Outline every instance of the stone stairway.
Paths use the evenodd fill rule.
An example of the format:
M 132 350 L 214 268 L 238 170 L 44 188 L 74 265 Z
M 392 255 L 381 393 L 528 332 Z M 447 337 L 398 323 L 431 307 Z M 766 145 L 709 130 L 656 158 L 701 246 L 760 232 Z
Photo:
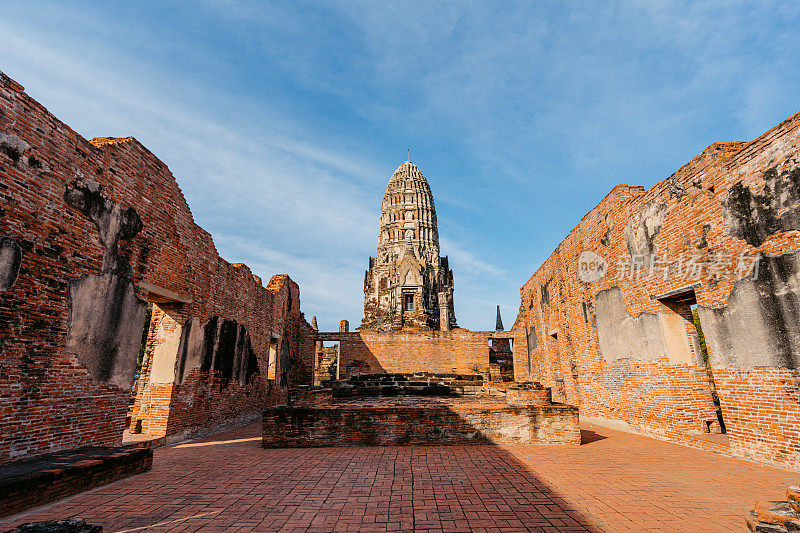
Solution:
M 346 380 L 329 382 L 334 398 L 345 398 L 406 395 L 447 396 L 479 395 L 485 393 L 483 375 L 437 374 L 420 372 L 411 374 L 359 374 L 351 376 Z

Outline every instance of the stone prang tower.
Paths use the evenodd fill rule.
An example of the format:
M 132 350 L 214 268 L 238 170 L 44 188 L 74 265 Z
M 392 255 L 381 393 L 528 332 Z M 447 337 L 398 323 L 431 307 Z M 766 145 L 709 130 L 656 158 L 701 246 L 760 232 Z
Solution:
M 383 197 L 380 219 L 377 257 L 369 257 L 369 268 L 365 273 L 364 285 L 365 301 L 361 329 L 397 330 L 407 328 L 422 330 L 436 329 L 447 330 L 457 327 L 453 301 L 453 275 L 448 264 L 448 258 L 440 256 L 437 221 L 433 197 L 428 183 L 419 168 L 407 160 L 395 172 L 390 179 Z

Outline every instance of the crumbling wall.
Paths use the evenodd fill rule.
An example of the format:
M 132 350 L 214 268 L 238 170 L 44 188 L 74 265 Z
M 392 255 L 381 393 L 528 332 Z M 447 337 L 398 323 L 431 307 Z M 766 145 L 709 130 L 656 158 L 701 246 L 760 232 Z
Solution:
M 749 276 L 736 281 L 726 306 L 719 308 L 700 306 L 699 312 L 710 349 L 710 356 L 714 366 L 747 369 L 763 367 L 794 369 L 800 367 L 800 253 L 796 252 L 777 256 L 765 257 L 760 261 L 756 280 Z
M 90 444 L 114 444 L 122 438 L 148 301 L 160 307 L 137 384 L 134 416 L 152 424 L 156 434 L 178 435 L 200 432 L 234 420 L 253 419 L 276 393 L 296 380 L 311 381 L 308 365 L 299 360 L 300 340 L 298 329 L 303 325 L 298 286 L 285 275 L 274 276 L 267 287 L 245 266 L 221 260 L 209 234 L 197 226 L 178 185 L 166 165 L 133 138 L 85 140 L 23 92 L 21 85 L 0 73 L 0 395 L 0 461 Z M 213 317 L 223 326 L 211 357 L 212 365 L 203 366 L 207 352 L 197 347 Z M 273 339 L 285 345 L 275 380 L 264 379 L 269 347 Z
M 668 178 L 648 189 L 619 184 L 584 217 L 522 288 L 520 310 L 515 327 L 523 333 L 523 346 L 515 346 L 515 374 L 517 380 L 535 379 L 553 388 L 554 399 L 580 405 L 581 416 L 650 435 L 783 466 L 800 467 L 800 431 L 797 358 L 800 339 L 800 294 L 798 284 L 800 173 L 800 113 L 751 142 L 715 143 Z M 719 429 L 712 391 L 715 385 L 730 443 L 728 447 L 697 438 L 696 433 Z M 696 302 L 709 351 L 706 365 L 689 306 Z
M 605 361 L 612 364 L 619 360 L 628 359 L 644 362 L 654 362 L 665 358 L 671 362 L 692 362 L 692 349 L 683 327 L 683 318 L 676 313 L 670 312 L 658 313 L 644 312 L 634 318 L 627 312 L 620 288 L 615 286 L 597 293 L 595 300 L 597 333 L 599 350 Z
M 90 178 L 83 178 L 80 183 L 76 182 L 66 187 L 64 198 L 67 205 L 76 209 L 94 223 L 104 250 L 100 275 L 83 274 L 69 281 L 68 301 L 69 315 L 67 334 L 67 351 L 76 355 L 89 372 L 94 381 L 112 384 L 124 389 L 129 387 L 137 362 L 129 356 L 138 350 L 145 316 L 146 302 L 138 297 L 131 276 L 129 260 L 119 252 L 119 240 L 131 240 L 142 228 L 142 221 L 135 209 L 131 207 L 124 208 L 103 193 L 98 182 Z

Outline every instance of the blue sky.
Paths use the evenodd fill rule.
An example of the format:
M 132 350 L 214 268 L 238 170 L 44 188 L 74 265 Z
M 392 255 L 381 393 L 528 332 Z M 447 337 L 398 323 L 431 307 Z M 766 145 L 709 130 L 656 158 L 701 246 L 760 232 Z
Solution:
M 133 135 L 171 167 L 199 224 L 211 233 L 223 258 L 245 262 L 266 281 L 274 273 L 288 273 L 301 284 L 302 309 L 329 331 L 343 318 L 360 324 L 363 301 L 362 284 L 368 256 L 375 254 L 380 200 L 390 175 L 405 159 L 408 146 L 434 191 L 443 250 L 454 269 L 456 314 L 462 327 L 492 329 L 496 305 L 502 305 L 506 326 L 512 325 L 519 303 L 519 288 L 579 220 L 616 183 L 650 185 L 668 176 L 713 141 L 752 139 L 800 109 L 800 3 L 794 2 L 398 2 L 275 3 L 235 1 L 161 2 L 5 2 L 0 20 L 0 69 L 26 87 L 27 92 L 85 137 Z

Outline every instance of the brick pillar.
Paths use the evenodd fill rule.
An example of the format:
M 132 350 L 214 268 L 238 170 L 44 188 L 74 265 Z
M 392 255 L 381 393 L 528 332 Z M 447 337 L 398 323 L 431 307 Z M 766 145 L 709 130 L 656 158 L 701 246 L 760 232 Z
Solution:
M 449 309 L 448 294 L 445 292 L 438 293 L 440 319 L 440 330 L 445 331 L 450 331 Z
M 339 332 L 345 333 L 349 332 L 349 322 L 346 320 L 340 320 Z
M 322 379 L 323 379 L 321 365 L 323 361 L 324 355 L 323 342 L 318 339 L 315 343 L 315 358 L 314 356 L 315 366 L 313 376 L 314 381 L 313 382 L 314 385 L 319 385 Z M 325 379 L 329 379 L 326 376 Z

